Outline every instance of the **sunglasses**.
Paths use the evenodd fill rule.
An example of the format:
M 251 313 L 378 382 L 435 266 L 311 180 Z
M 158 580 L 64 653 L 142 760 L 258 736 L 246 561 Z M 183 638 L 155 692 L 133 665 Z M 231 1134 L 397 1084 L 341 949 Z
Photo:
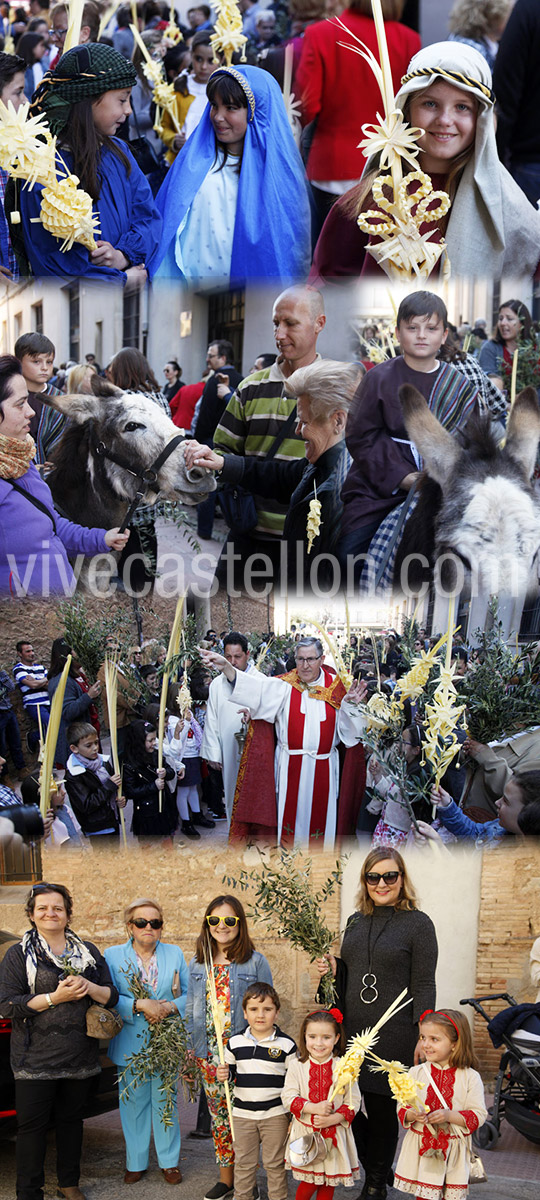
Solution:
M 367 872 L 365 878 L 367 884 L 371 886 L 377 886 L 382 879 L 386 885 L 395 884 L 400 877 L 401 872 L 397 871 L 390 871 L 382 874 L 375 872 Z
M 134 918 L 131 922 L 137 929 L 145 929 L 147 926 L 154 930 L 162 929 L 163 925 L 163 921 L 158 918 L 148 920 L 141 918 Z
M 216 928 L 221 924 L 228 928 L 233 928 L 239 923 L 239 916 L 231 916 L 219 917 L 215 915 L 210 915 L 206 917 L 207 924 L 212 928 Z

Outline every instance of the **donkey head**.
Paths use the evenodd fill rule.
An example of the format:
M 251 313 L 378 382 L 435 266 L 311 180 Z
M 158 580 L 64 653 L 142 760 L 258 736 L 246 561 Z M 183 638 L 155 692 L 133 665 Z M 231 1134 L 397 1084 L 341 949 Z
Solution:
M 142 472 L 149 469 L 170 441 L 180 432 L 160 406 L 143 393 L 123 392 L 98 376 L 92 378 L 93 395 L 80 394 L 55 397 L 53 404 L 84 432 L 88 450 L 87 473 L 95 489 L 99 487 L 99 478 L 103 474 L 116 495 L 131 500 L 136 490 L 135 479 Z M 214 475 L 203 467 L 186 468 L 184 455 L 185 443 L 181 442 L 159 467 L 155 483 L 148 483 L 146 502 L 152 503 L 158 495 L 193 505 L 200 504 L 216 486 Z M 62 452 L 60 443 L 60 452 L 54 456 L 58 464 L 61 460 Z M 95 469 L 98 458 L 100 470 Z
M 526 592 L 532 564 L 540 547 L 540 503 L 531 484 L 540 434 L 540 410 L 535 389 L 529 386 L 516 399 L 509 418 L 505 443 L 499 447 L 491 434 L 488 419 L 469 423 L 462 442 L 442 427 L 419 392 L 413 387 L 404 384 L 399 391 L 407 431 L 422 457 L 427 474 L 440 488 L 438 513 L 433 513 L 435 557 L 445 562 L 440 577 L 445 587 L 455 585 L 457 576 L 476 574 L 480 589 L 487 592 L 500 591 L 516 595 Z

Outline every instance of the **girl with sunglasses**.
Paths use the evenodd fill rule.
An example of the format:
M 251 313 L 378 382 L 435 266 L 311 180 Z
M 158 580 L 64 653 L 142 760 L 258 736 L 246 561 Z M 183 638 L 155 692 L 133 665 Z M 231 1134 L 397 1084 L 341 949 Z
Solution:
M 346 1040 L 374 1025 L 399 993 L 406 988 L 413 1001 L 381 1028 L 377 1049 L 379 1057 L 412 1065 L 418 1038 L 418 1022 L 421 1014 L 435 1004 L 435 971 L 438 951 L 435 930 L 430 918 L 419 910 L 416 896 L 402 854 L 387 846 L 371 850 L 362 865 L 356 912 L 349 918 L 344 935 L 339 959 L 330 955 L 316 961 L 321 977 L 330 969 L 335 977 L 338 1006 L 343 1013 Z M 367 1114 L 357 1113 L 352 1126 L 360 1161 L 366 1176 L 361 1200 L 385 1200 L 398 1138 L 396 1107 L 385 1074 L 371 1072 L 366 1062 L 360 1072 L 358 1081 Z
M 212 1120 L 212 1131 L 220 1178 L 206 1193 L 205 1200 L 222 1200 L 233 1195 L 233 1172 L 234 1154 L 226 1103 L 224 1084 L 217 1081 L 216 1072 L 219 1060 L 210 1004 L 205 959 L 209 957 L 212 962 L 218 1002 L 225 1013 L 224 1037 L 227 1042 L 231 1035 L 243 1031 L 246 1024 L 241 1001 L 248 987 L 261 982 L 272 984 L 272 974 L 266 958 L 256 950 L 250 937 L 243 906 L 234 895 L 219 895 L 211 901 L 205 913 L 194 956 L 189 965 L 189 979 L 186 1018 L 195 1053 L 204 1078 L 205 1091 Z
M 123 1070 L 127 1059 L 141 1049 L 149 1026 L 164 1020 L 177 1011 L 184 1017 L 188 982 L 188 971 L 183 953 L 179 946 L 161 943 L 164 921 L 162 907 L 153 899 L 139 898 L 132 901 L 123 912 L 128 934 L 128 942 L 106 949 L 105 957 L 119 994 L 118 1011 L 123 1021 L 122 1029 L 109 1045 L 108 1056 Z M 150 1142 L 153 1133 L 156 1154 L 165 1182 L 175 1185 L 181 1181 L 181 1173 L 178 1167 L 181 1141 L 179 1122 L 176 1108 L 170 1124 L 164 1124 L 161 1115 L 164 1100 L 160 1074 L 155 1074 L 134 1089 L 129 1087 L 131 1075 L 119 1085 L 119 1107 L 126 1148 L 126 1169 L 123 1183 L 132 1184 L 141 1179 L 148 1166 Z M 129 989 L 125 972 L 134 971 L 151 993 L 151 998 L 135 1000 Z

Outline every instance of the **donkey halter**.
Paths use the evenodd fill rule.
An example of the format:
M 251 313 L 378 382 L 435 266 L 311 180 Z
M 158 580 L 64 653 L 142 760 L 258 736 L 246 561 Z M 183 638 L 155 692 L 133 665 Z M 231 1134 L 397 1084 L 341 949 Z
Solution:
M 103 441 L 95 442 L 95 452 L 97 457 L 111 462 L 123 469 L 135 479 L 137 487 L 136 493 L 119 528 L 119 532 L 125 532 L 130 520 L 139 504 L 143 501 L 148 489 L 158 492 L 160 488 L 156 487 L 158 475 L 160 469 L 180 443 L 185 440 L 185 436 L 181 434 L 172 438 L 148 467 L 138 473 L 134 471 L 127 460 L 109 450 Z

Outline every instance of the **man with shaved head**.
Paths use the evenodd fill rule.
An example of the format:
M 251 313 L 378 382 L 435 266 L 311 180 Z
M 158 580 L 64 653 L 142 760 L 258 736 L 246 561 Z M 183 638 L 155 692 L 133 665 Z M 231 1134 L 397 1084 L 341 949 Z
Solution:
M 286 395 L 286 381 L 295 370 L 313 363 L 317 357 L 317 339 L 326 322 L 322 294 L 312 287 L 294 286 L 281 293 L 274 303 L 273 312 L 274 337 L 278 353 L 277 361 L 270 367 L 256 372 L 245 379 L 231 398 L 214 435 L 214 448 L 217 454 L 233 454 L 265 458 L 273 449 L 276 460 L 303 458 L 304 443 L 295 433 L 296 399 Z M 287 508 L 276 501 L 254 495 L 256 516 L 252 529 L 240 535 L 234 532 L 230 534 L 217 570 L 219 581 L 225 583 L 231 544 L 241 566 L 253 554 L 265 554 L 272 565 L 272 574 L 278 572 L 281 539 Z M 242 571 L 235 570 L 236 580 L 243 584 Z

